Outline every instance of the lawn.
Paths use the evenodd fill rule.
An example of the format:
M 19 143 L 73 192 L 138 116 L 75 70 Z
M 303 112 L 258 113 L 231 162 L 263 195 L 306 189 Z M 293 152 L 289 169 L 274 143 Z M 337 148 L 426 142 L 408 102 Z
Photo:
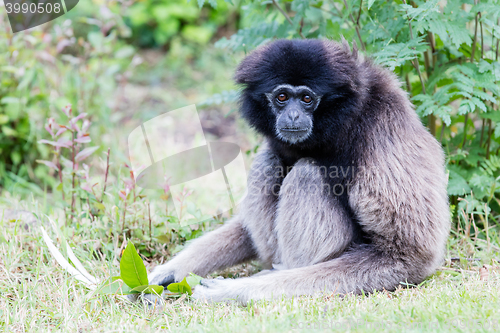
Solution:
M 40 224 L 25 214 L 20 220 L 2 218 L 0 226 L 0 327 L 7 332 L 74 331 L 83 332 L 92 331 L 113 332 L 166 330 L 188 332 L 273 332 L 306 331 L 371 332 L 473 332 L 496 331 L 500 330 L 500 266 L 486 264 L 482 270 L 482 261 L 493 254 L 486 249 L 476 251 L 474 256 L 482 259 L 462 262 L 451 260 L 439 271 L 417 287 L 403 286 L 394 292 L 379 292 L 365 296 L 324 294 L 315 296 L 257 302 L 244 307 L 233 303 L 207 304 L 196 302 L 185 296 L 168 300 L 164 308 L 149 309 L 114 295 L 102 295 L 88 289 L 64 270 L 51 255 L 41 237 Z M 91 223 L 83 221 L 79 228 L 62 228 L 76 255 L 90 273 L 103 281 L 118 272 L 119 251 L 98 250 L 102 246 Z M 224 276 L 244 276 L 256 269 L 252 264 L 218 272 Z M 457 241 L 450 241 L 448 258 L 462 248 L 470 248 L 472 241 L 464 245 Z M 49 233 L 57 243 L 61 241 L 53 233 Z M 145 262 L 149 268 L 156 263 Z M 50 231 L 50 226 L 45 223 L 45 228 Z

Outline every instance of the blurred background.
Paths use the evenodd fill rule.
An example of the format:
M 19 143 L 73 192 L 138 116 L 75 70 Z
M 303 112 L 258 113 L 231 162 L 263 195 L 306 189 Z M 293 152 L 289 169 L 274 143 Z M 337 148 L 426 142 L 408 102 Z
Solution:
M 240 144 L 248 165 L 262 140 L 242 122 L 237 112 L 238 91 L 231 79 L 238 62 L 256 47 L 277 38 L 326 38 L 339 41 L 342 37 L 398 76 L 422 120 L 446 151 L 453 227 L 450 250 L 455 255 L 472 256 L 476 250 L 498 251 L 500 202 L 500 112 L 498 108 L 500 65 L 498 59 L 500 34 L 498 1 L 377 1 L 373 0 L 337 1 L 150 0 L 128 1 L 83 0 L 67 14 L 39 27 L 12 34 L 4 7 L 0 7 L 0 204 L 13 222 L 23 212 L 31 211 L 55 215 L 60 224 L 69 227 L 72 240 L 95 239 L 88 249 L 108 254 L 126 238 L 132 238 L 146 258 L 173 254 L 188 240 L 221 223 L 232 213 L 216 216 L 201 225 L 181 226 L 172 214 L 172 205 L 167 182 L 164 190 L 149 194 L 136 188 L 131 177 L 126 145 L 128 133 L 142 123 L 165 112 L 196 103 L 207 139 L 219 139 Z

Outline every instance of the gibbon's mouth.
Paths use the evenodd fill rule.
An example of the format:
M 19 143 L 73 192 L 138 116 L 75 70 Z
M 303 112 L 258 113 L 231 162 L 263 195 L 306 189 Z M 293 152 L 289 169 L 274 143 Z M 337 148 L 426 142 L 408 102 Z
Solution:
M 280 139 L 286 142 L 293 144 L 301 142 L 305 140 L 309 137 L 311 133 L 311 128 L 309 127 L 301 128 L 295 127 L 297 128 L 286 127 L 288 128 L 282 128 L 278 129 L 277 134 Z
M 308 132 L 309 130 L 309 128 L 281 128 L 280 131 L 283 132 Z

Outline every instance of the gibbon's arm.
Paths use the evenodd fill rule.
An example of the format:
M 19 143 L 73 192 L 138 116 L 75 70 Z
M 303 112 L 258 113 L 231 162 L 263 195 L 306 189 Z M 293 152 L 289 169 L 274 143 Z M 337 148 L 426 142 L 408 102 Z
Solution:
M 157 266 L 150 275 L 149 284 L 167 285 L 181 280 L 191 272 L 198 275 L 204 276 L 216 270 L 235 265 L 242 262 L 253 259 L 255 255 L 252 243 L 246 230 L 242 225 L 240 216 L 236 216 L 221 227 L 197 239 L 185 249 L 164 265 Z

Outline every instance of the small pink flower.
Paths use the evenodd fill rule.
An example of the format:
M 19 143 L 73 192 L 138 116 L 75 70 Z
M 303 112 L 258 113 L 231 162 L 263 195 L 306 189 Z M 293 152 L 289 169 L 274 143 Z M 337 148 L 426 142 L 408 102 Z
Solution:
M 126 179 L 128 180 L 124 180 L 125 188 L 125 190 L 129 192 L 135 188 L 135 181 L 132 179 Z
M 81 131 L 84 133 L 87 133 L 88 130 L 91 124 L 92 123 L 88 120 L 86 118 L 83 122 Z
M 127 198 L 128 193 L 125 191 L 124 190 L 120 190 L 119 193 L 120 198 L 125 201 Z
M 72 108 L 71 105 L 68 105 L 64 107 L 63 106 L 62 110 L 65 114 L 66 116 L 70 117 L 72 112 Z
M 92 193 L 92 189 L 89 183 L 85 183 L 81 185 L 81 188 L 89 193 Z
M 170 181 L 171 177 L 166 178 L 168 177 L 165 174 L 164 179 L 164 183 L 162 187 L 166 195 L 167 194 L 168 194 L 170 190 Z

